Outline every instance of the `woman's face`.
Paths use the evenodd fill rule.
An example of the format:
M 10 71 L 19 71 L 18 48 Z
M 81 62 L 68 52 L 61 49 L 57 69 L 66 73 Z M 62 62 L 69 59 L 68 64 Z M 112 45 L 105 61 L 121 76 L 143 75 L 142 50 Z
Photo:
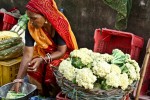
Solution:
M 26 12 L 29 18 L 30 22 L 35 28 L 39 28 L 43 27 L 44 24 L 46 20 L 45 17 L 40 14 L 35 13 L 28 10 Z

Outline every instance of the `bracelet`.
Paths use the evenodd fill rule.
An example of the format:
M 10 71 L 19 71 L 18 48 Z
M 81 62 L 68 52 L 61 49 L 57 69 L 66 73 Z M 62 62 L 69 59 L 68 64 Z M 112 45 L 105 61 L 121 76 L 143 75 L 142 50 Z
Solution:
M 46 59 L 44 57 L 40 56 L 40 58 L 42 58 L 45 62 L 46 63 L 47 63 Z
M 14 83 L 19 82 L 23 82 L 23 79 L 16 79 L 12 82 Z
M 48 58 L 48 63 L 52 62 L 52 59 L 50 54 L 48 52 L 46 55 Z

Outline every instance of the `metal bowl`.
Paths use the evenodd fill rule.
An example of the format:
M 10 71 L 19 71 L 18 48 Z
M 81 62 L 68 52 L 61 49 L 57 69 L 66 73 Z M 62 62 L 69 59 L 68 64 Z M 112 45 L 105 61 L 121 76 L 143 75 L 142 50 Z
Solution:
M 22 83 L 21 90 L 21 92 L 27 94 L 27 95 L 21 98 L 15 99 L 7 99 L 8 100 L 28 100 L 33 96 L 34 96 L 36 92 L 36 88 L 37 88 L 35 85 L 27 83 L 23 82 L 25 83 Z M 12 87 L 14 83 L 11 82 L 11 83 L 6 84 L 0 87 L 0 100 L 2 99 L 6 100 L 6 99 L 6 94 L 7 96 L 8 90 L 9 92 Z

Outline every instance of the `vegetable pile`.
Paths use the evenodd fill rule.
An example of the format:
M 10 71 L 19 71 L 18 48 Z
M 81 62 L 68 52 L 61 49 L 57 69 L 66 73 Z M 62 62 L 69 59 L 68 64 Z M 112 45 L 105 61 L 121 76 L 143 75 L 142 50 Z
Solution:
M 86 89 L 100 89 L 107 90 L 115 88 L 120 88 L 123 90 L 125 90 L 131 85 L 135 82 L 140 79 L 140 68 L 138 64 L 135 60 L 132 60 L 129 54 L 124 54 L 121 50 L 117 49 L 115 49 L 113 50 L 111 55 L 106 53 L 104 54 L 102 54 L 94 52 L 93 51 L 86 48 L 80 48 L 79 50 L 75 50 L 71 52 L 69 57 L 61 62 L 58 69 L 60 73 L 62 73 L 65 78 L 75 84 L 79 84 L 77 85 L 83 87 Z
M 19 19 L 17 24 L 13 26 L 13 28 L 9 31 L 1 31 L 0 34 L 0 60 L 4 60 L 11 59 L 21 56 L 23 54 L 24 40 L 24 36 L 25 30 L 27 25 L 26 25 L 29 19 L 25 13 L 24 15 L 22 15 Z
M 21 56 L 23 54 L 23 50 L 24 44 L 22 41 L 22 38 L 20 37 L 13 37 L 0 41 L 0 60 L 4 60 L 11 59 Z
M 17 93 L 14 91 L 8 91 L 7 96 L 6 94 L 6 99 L 16 99 L 21 98 L 27 95 L 24 93 Z

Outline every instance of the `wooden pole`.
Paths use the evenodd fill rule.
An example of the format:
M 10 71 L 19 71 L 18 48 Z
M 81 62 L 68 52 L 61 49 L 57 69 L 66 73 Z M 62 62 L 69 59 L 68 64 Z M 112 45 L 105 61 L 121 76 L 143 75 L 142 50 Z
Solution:
M 138 99 L 140 94 L 140 93 L 143 81 L 145 74 L 147 66 L 149 60 L 150 52 L 150 39 L 149 39 L 147 44 L 146 51 L 146 52 L 142 66 L 141 75 L 140 81 L 139 81 L 136 93 L 136 97 L 135 100 L 140 100 Z

